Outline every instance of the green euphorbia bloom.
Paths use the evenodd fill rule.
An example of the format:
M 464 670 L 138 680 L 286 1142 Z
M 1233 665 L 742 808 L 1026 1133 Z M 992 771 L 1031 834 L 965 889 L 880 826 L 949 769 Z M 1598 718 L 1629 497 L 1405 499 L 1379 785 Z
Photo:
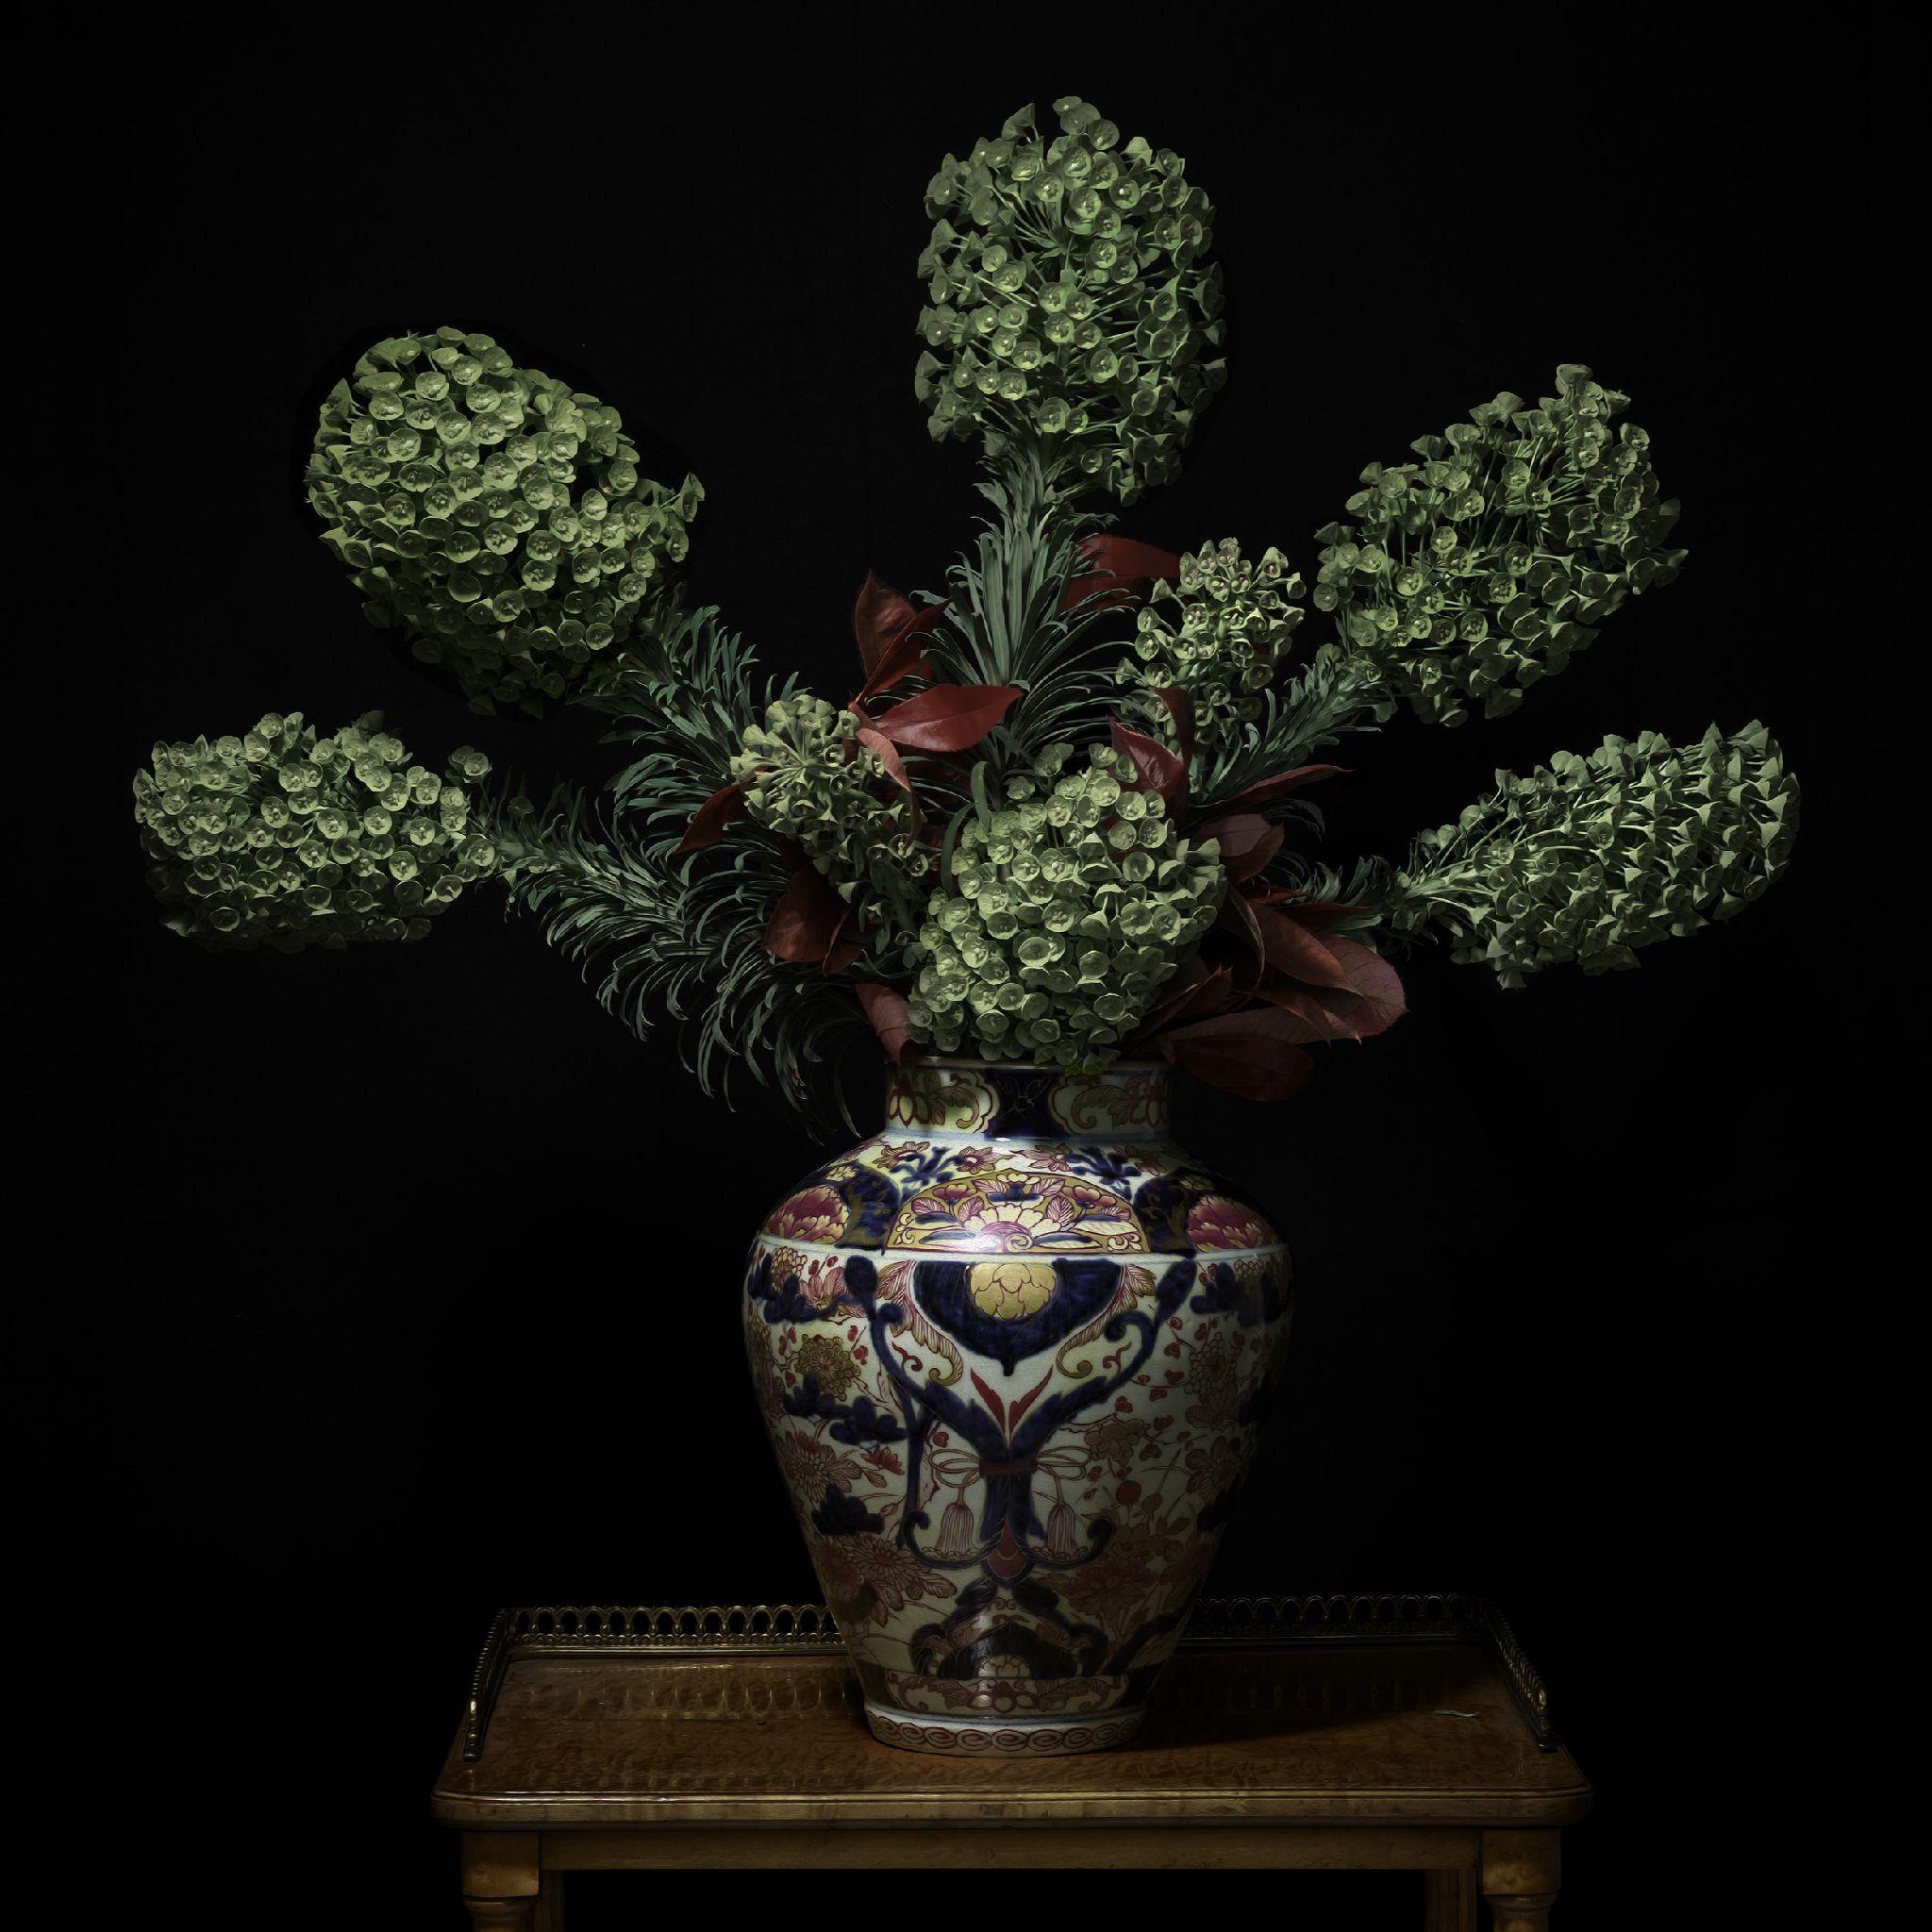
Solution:
M 1065 440 L 1083 473 L 1127 503 L 1174 475 L 1200 414 L 1223 383 L 1220 269 L 1202 265 L 1211 240 L 1212 208 L 1203 192 L 1188 184 L 1180 157 L 1122 134 L 1091 106 L 1071 96 L 1054 103 L 1061 133 L 1042 142 L 1030 106 L 1009 118 L 997 139 L 978 141 L 964 161 L 948 155 L 927 189 L 926 208 L 936 225 L 918 268 L 930 298 L 918 325 L 929 347 L 917 363 L 915 392 L 929 405 L 934 440 L 979 435 L 995 457 L 1009 440 Z
M 372 623 L 403 629 L 419 659 L 447 665 L 476 711 L 508 703 L 540 716 L 544 703 L 597 687 L 634 629 L 662 622 L 669 600 L 669 571 L 687 555 L 689 525 L 704 491 L 691 475 L 675 491 L 642 476 L 617 410 L 537 370 L 520 368 L 490 337 L 444 328 L 376 343 L 324 403 L 308 474 L 308 500 L 325 524 L 324 540 L 351 570 Z
M 763 724 L 746 726 L 741 753 L 731 760 L 731 777 L 744 786 L 744 802 L 755 821 L 793 840 L 844 896 L 871 875 L 877 859 L 887 858 L 905 874 L 919 877 L 930 870 L 930 853 L 914 839 L 904 794 L 894 791 L 878 754 L 857 741 L 861 722 L 856 714 L 806 693 L 769 704 Z
M 468 746 L 452 753 L 442 775 L 411 761 L 401 741 L 380 730 L 381 714 L 373 712 L 324 738 L 297 713 L 265 715 L 248 734 L 154 746 L 151 770 L 137 771 L 132 789 L 153 890 L 174 910 L 166 924 L 217 951 L 268 946 L 284 952 L 380 940 L 413 941 L 427 935 L 430 919 L 498 867 L 497 853 L 478 825 L 474 787 L 490 770 L 488 758 Z
M 1138 689 L 1137 711 L 1145 726 L 1171 746 L 1176 741 L 1173 713 L 1155 694 L 1163 688 L 1179 689 L 1191 705 L 1194 746 L 1206 756 L 1217 752 L 1240 725 L 1261 715 L 1260 693 L 1270 685 L 1304 612 L 1294 602 L 1304 594 L 1301 582 L 1279 551 L 1270 547 L 1257 561 L 1245 559 L 1231 538 L 1181 558 L 1177 583 L 1154 582 L 1149 602 L 1140 612 L 1133 658 L 1123 661 L 1116 676 Z
M 1349 520 L 1324 525 L 1313 604 L 1336 614 L 1344 645 L 1427 720 L 1456 725 L 1477 705 L 1488 718 L 1516 709 L 1528 685 L 1563 670 L 1628 595 L 1673 581 L 1686 553 L 1666 546 L 1679 506 L 1660 499 L 1644 430 L 1625 422 L 1611 429 L 1629 398 L 1597 384 L 1581 364 L 1557 369 L 1557 391 L 1530 410 L 1507 391 L 1470 411 L 1470 420 L 1411 444 L 1423 462 L 1365 468 L 1362 490 L 1347 501 Z
M 1505 986 L 1550 964 L 1574 961 L 1591 973 L 1633 965 L 1636 949 L 1732 916 L 1759 897 L 1783 872 L 1797 832 L 1799 791 L 1775 741 L 1756 721 L 1729 738 L 1713 726 L 1698 743 L 1675 748 L 1655 732 L 1632 741 L 1612 736 L 1587 758 L 1562 752 L 1525 776 L 1499 772 L 1494 796 L 1468 808 L 1456 823 L 1420 836 L 1407 868 L 1396 874 L 1388 908 L 1393 931 L 1412 934 L 1434 923 L 1448 931 L 1456 960 L 1491 964 Z
M 1158 793 L 1131 789 L 1132 760 L 1096 745 L 1085 769 L 1063 771 L 1071 746 L 1052 747 L 1033 775 L 1009 779 L 1003 808 L 965 817 L 953 856 L 950 881 L 931 896 L 926 919 L 907 957 L 917 976 L 909 1003 L 909 1037 L 923 1047 L 1067 1066 L 1091 1065 L 1111 1059 L 1215 920 L 1225 883 L 1217 844 L 1180 838 Z

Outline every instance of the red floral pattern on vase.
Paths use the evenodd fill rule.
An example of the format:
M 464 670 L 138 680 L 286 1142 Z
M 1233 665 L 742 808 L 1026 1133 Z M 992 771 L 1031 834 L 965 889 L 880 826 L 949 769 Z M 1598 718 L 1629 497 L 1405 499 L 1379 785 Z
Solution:
M 1189 1210 L 1187 1224 L 1189 1238 L 1197 1249 L 1222 1251 L 1260 1249 L 1278 1245 L 1278 1237 L 1265 1220 L 1254 1209 L 1221 1194 L 1207 1194 Z
M 845 1203 L 835 1188 L 824 1184 L 808 1186 L 778 1205 L 766 1219 L 765 1231 L 782 1239 L 825 1242 L 833 1241 L 844 1231 L 850 1215 Z
M 813 1547 L 815 1564 L 830 1603 L 841 1624 L 867 1619 L 879 1623 L 913 1603 L 953 1596 L 956 1587 L 951 1580 L 925 1568 L 915 1556 L 874 1534 L 816 1539 Z

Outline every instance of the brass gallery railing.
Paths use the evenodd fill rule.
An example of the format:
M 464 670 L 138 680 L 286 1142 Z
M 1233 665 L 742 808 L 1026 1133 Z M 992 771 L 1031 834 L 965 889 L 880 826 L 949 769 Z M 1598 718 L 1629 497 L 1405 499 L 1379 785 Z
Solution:
M 733 1606 L 544 1606 L 502 1610 L 494 1618 L 474 1673 L 464 1730 L 463 1757 L 472 1763 L 481 1757 L 497 1692 L 511 1663 L 520 1659 L 678 1654 L 721 1657 L 771 1654 L 842 1655 L 836 1618 L 823 1604 Z M 1199 1604 L 1183 1642 L 1182 1649 L 1379 1643 L 1478 1645 L 1487 1651 L 1512 1692 L 1540 1747 L 1555 1749 L 1545 1690 L 1495 1605 L 1479 1596 L 1441 1593 L 1312 1595 L 1209 1598 Z

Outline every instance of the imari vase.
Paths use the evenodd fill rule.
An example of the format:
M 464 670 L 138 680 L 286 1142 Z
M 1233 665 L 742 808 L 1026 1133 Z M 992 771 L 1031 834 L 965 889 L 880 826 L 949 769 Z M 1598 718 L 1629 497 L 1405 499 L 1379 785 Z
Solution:
M 1157 1063 L 1121 1063 L 1097 1074 L 941 1060 L 891 1073 L 885 1130 L 818 1171 L 772 1210 L 750 1254 L 744 1317 L 756 1392 L 821 1585 L 846 1639 L 876 1738 L 919 1752 L 1026 1757 L 1105 1749 L 1135 1736 L 1155 1677 L 1178 1642 L 1250 1460 L 1285 1348 L 1291 1299 L 1290 1256 L 1271 1224 L 1192 1160 L 1169 1138 L 1169 1070 Z

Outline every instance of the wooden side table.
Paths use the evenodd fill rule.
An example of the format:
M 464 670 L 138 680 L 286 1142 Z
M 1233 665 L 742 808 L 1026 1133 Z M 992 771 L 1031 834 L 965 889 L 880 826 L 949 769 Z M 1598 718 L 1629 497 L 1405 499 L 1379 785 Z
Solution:
M 562 1873 L 591 1870 L 698 1868 L 1393 1868 L 1425 1872 L 1428 1932 L 1476 1932 L 1480 1896 L 1498 1932 L 1542 1929 L 1557 1890 L 1560 1831 L 1589 1809 L 1591 1786 L 1550 1730 L 1543 1690 L 1495 1608 L 1479 1598 L 1442 1595 L 1209 1600 L 1158 1687 L 1142 1739 L 1118 1751 L 1023 1762 L 903 1754 L 873 1740 L 829 1612 L 819 1607 L 530 1608 L 499 1614 L 479 1660 L 469 1709 L 433 1791 L 434 1815 L 461 1832 L 461 1886 L 475 1926 L 562 1932 Z

